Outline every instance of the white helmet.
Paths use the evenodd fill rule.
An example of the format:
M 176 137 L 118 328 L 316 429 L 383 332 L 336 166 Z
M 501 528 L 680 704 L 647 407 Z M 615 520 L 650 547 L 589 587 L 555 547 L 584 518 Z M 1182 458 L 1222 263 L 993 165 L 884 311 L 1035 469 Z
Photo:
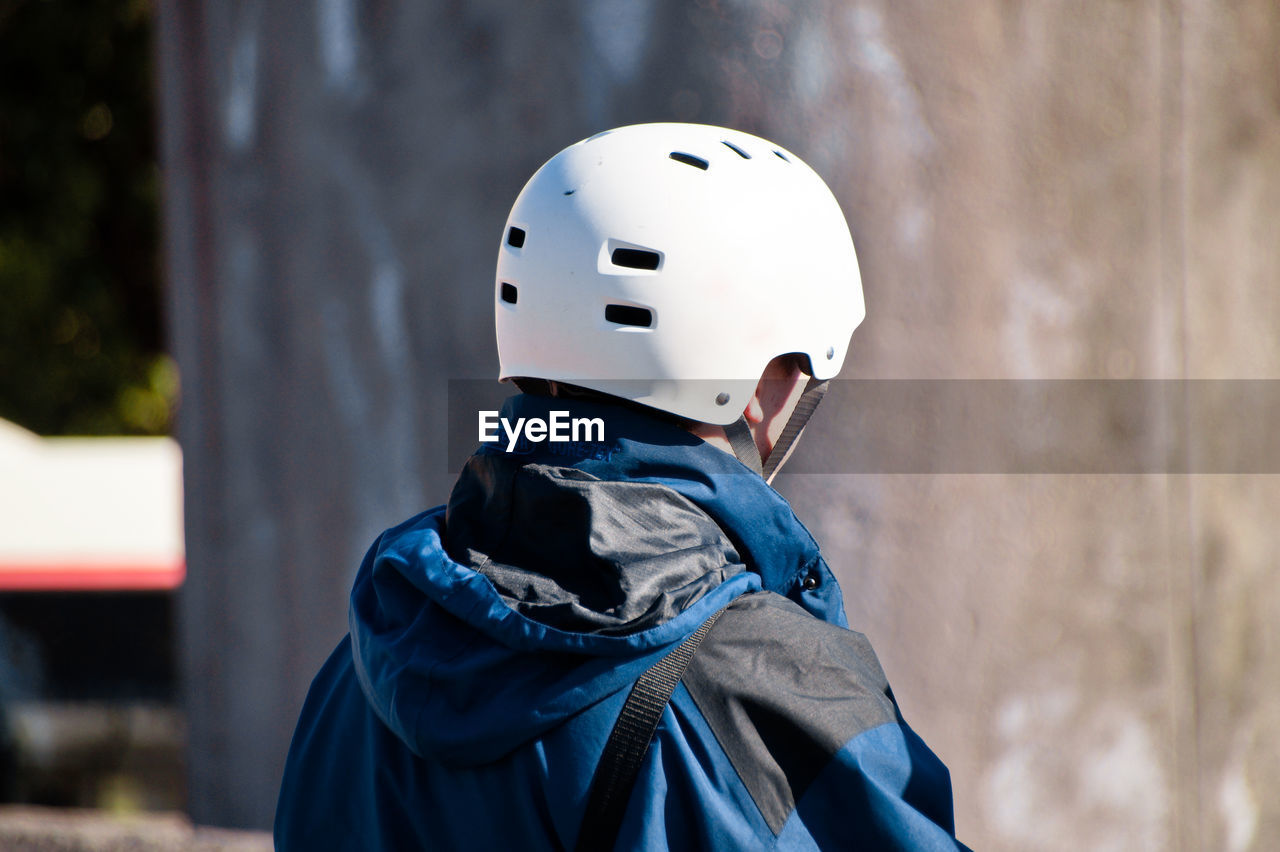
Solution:
M 841 209 L 822 179 L 797 156 L 759 137 L 718 127 L 684 124 L 647 124 L 606 131 L 563 150 L 537 171 L 522 190 L 509 216 L 497 264 L 495 309 L 501 380 L 524 377 L 561 381 L 627 399 L 692 420 L 722 425 L 738 420 L 769 360 L 795 352 L 807 356 L 810 374 L 819 381 L 834 377 L 841 368 L 852 332 L 866 314 L 855 250 Z

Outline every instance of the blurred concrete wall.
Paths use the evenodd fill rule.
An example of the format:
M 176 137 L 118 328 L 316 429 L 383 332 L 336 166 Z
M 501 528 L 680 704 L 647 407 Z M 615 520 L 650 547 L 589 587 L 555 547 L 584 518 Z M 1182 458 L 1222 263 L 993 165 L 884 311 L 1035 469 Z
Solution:
M 848 213 L 862 261 L 870 317 L 856 335 L 845 376 L 884 379 L 1280 379 L 1280 66 L 1280 9 L 1267 0 L 1115 3 L 733 2 L 489 2 L 241 3 L 160 4 L 170 330 L 182 372 L 188 566 L 183 612 L 194 819 L 232 826 L 267 826 L 289 733 L 310 677 L 345 629 L 345 593 L 363 550 L 380 529 L 446 496 L 454 460 L 444 457 L 445 380 L 493 375 L 490 274 L 506 210 L 528 173 L 562 146 L 610 125 L 659 119 L 723 123 L 776 138 L 826 175 Z M 800 449 L 795 469 L 845 472 L 785 475 L 779 485 L 817 534 L 844 586 L 851 622 L 873 638 L 910 720 L 952 769 L 960 837 L 978 849 L 1264 849 L 1280 830 L 1280 573 L 1276 573 L 1280 481 L 1254 473 L 857 473 L 856 399 L 837 386 Z M 1137 427 L 1156 438 L 1173 423 L 1207 434 L 1216 429 L 1174 385 L 1157 385 Z M 1034 443 L 1040 427 L 1029 421 L 1019 439 Z M 1273 404 L 1255 427 L 1271 429 Z

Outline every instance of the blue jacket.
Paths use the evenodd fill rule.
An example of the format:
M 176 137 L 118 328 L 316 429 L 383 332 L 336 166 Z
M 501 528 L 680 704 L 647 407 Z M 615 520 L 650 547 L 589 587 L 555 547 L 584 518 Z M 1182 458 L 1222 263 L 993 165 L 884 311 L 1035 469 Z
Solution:
M 467 463 L 448 505 L 423 513 L 380 535 L 361 565 L 351 596 L 350 631 L 314 680 L 292 741 L 276 815 L 275 838 L 279 850 L 564 849 L 574 847 L 593 772 L 634 679 L 726 605 L 673 694 L 642 767 L 620 831 L 617 849 L 956 849 L 948 771 L 904 722 L 866 638 L 847 629 L 838 586 L 814 541 L 777 493 L 733 458 L 673 425 L 627 408 L 522 394 L 508 401 L 503 417 L 547 417 L 552 409 L 604 420 L 604 442 L 523 443 L 512 452 L 488 443 Z

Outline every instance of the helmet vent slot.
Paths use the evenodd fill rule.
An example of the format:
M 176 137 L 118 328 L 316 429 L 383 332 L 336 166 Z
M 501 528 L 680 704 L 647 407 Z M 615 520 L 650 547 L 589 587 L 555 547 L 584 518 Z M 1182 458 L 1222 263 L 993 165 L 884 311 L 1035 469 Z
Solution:
M 615 248 L 611 254 L 611 262 L 616 266 L 635 269 L 648 270 L 657 270 L 660 264 L 661 256 L 656 252 L 647 250 L 628 248 Z
M 726 140 L 722 140 L 722 144 L 730 149 L 744 159 L 751 159 L 751 155 L 736 145 Z
M 608 304 L 605 308 L 605 319 L 610 322 L 625 326 L 646 327 L 652 327 L 653 321 L 653 315 L 651 310 L 635 306 L 619 304 Z
M 707 160 L 682 152 L 671 152 L 669 156 L 672 160 L 703 170 L 707 170 L 710 164 Z
M 516 304 L 518 296 L 517 288 L 512 284 L 506 282 L 502 282 L 500 288 L 500 297 L 502 301 L 511 304 Z
M 785 162 L 789 163 L 791 162 L 790 158 L 785 155 L 782 151 L 775 149 L 773 153 L 779 158 Z
M 515 248 L 522 248 L 525 242 L 526 233 L 523 229 L 513 226 L 509 228 L 507 239 L 507 244 Z

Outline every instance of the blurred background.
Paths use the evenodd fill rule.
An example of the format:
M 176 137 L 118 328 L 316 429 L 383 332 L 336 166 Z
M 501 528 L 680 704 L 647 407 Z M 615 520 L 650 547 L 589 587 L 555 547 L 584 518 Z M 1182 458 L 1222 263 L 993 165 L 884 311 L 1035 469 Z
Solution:
M 610 126 L 663 119 L 728 125 L 773 139 L 807 159 L 836 191 L 859 249 L 869 310 L 843 373 L 778 486 L 815 534 L 842 583 L 851 624 L 872 638 L 909 721 L 952 770 L 959 837 L 976 849 L 1265 850 L 1280 836 L 1280 461 L 1273 437 L 1280 410 L 1280 8 L 1268 0 L 936 4 L 879 0 L 637 0 L 314 3 L 0 0 L 0 419 L 0 794 L 30 833 L 58 822 L 53 806 L 174 824 L 224 828 L 269 829 L 288 740 L 310 678 L 346 629 L 346 594 L 363 551 L 381 530 L 445 498 L 461 459 L 448 449 L 449 383 L 495 376 L 491 274 L 507 210 L 528 175 L 563 146 Z M 868 417 L 884 410 L 907 455 L 883 453 Z

